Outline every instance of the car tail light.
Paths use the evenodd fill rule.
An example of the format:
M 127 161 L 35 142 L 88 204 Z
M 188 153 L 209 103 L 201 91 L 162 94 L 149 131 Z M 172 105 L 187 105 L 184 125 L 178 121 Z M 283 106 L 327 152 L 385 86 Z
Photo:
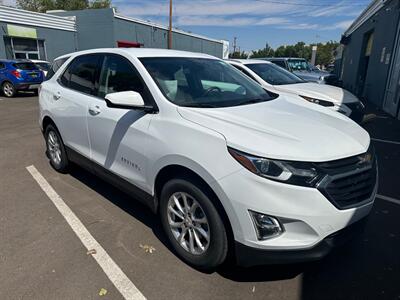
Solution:
M 17 78 L 21 78 L 21 73 L 17 70 L 12 70 L 11 73 L 13 75 Z

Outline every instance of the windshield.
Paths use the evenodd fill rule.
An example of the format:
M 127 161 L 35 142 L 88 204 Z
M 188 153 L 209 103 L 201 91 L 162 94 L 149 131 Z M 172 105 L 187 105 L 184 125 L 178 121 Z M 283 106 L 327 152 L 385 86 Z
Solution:
M 18 69 L 25 70 L 37 70 L 37 68 L 35 64 L 33 63 L 25 62 L 27 63 L 17 63 L 13 64 L 14 67 Z
M 308 62 L 306 60 L 296 59 L 290 59 L 289 61 L 288 59 L 288 64 L 291 70 L 296 71 L 307 71 L 311 70 L 309 68 Z
M 166 98 L 173 103 L 180 106 L 201 107 L 224 107 L 242 105 L 271 100 L 273 97 L 260 86 L 244 75 L 233 67 L 222 61 L 214 59 L 196 58 L 182 58 L 162 57 L 160 58 L 141 58 L 140 60 L 148 71 Z
M 256 64 L 246 64 L 246 66 L 254 72 L 263 79 L 263 80 L 272 85 L 283 85 L 290 84 L 303 83 L 304 81 L 300 78 L 294 74 L 274 64 L 270 63 L 258 63 Z

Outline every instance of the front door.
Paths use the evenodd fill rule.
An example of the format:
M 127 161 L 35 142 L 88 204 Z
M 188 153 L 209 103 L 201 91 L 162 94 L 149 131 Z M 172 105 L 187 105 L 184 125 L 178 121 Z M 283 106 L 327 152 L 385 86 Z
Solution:
M 105 95 L 110 93 L 126 91 L 135 91 L 141 94 L 145 102 L 149 92 L 136 69 L 128 59 L 122 56 L 113 54 L 107 54 L 104 58 L 100 74 L 100 81 L 97 98 L 92 100 L 89 107 L 88 120 L 88 129 L 91 147 L 91 159 L 101 166 L 127 180 L 139 187 L 143 189 L 148 189 L 146 182 L 146 174 L 147 162 L 146 149 L 148 142 L 148 129 L 152 115 L 139 110 L 112 108 L 108 107 L 104 99 Z

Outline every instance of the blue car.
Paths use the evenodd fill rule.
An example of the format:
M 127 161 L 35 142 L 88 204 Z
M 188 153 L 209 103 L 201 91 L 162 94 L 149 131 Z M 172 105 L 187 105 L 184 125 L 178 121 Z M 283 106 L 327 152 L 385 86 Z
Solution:
M 0 60 L 0 84 L 1 90 L 5 97 L 12 97 L 19 91 L 34 91 L 36 94 L 38 89 L 44 78 L 44 74 L 33 62 L 26 60 Z

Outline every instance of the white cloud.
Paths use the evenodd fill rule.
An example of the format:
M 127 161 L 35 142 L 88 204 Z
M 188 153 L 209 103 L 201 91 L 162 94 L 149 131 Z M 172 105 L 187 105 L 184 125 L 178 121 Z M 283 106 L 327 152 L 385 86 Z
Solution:
M 288 19 L 279 17 L 275 17 L 267 18 L 260 19 L 256 17 L 223 17 L 213 16 L 209 17 L 205 16 L 184 16 L 182 17 L 178 17 L 175 22 L 178 26 L 240 26 L 246 26 L 253 25 L 251 26 L 274 25 L 282 25 L 291 23 Z
M 287 18 L 279 17 L 267 17 L 269 18 L 264 18 L 260 20 L 255 24 L 257 25 L 276 25 L 289 24 L 290 22 Z
M 237 15 L 268 15 L 272 16 L 279 13 L 295 13 L 304 11 L 304 7 L 294 5 L 240 0 L 220 0 L 208 1 L 201 0 L 197 1 L 176 1 L 174 5 L 174 13 L 179 16 L 198 16 L 202 15 L 207 16 L 212 16 L 216 15 L 220 16 Z M 166 0 L 163 4 L 145 1 L 144 2 L 127 3 L 119 5 L 116 3 L 120 11 L 125 14 L 139 16 L 143 15 L 148 16 L 152 15 L 165 16 L 169 14 L 169 5 Z
M 193 16 L 185 16 L 181 17 L 178 17 L 175 23 L 179 26 L 185 26 L 183 25 L 192 26 L 238 26 L 255 25 L 256 19 L 252 18 L 231 18 L 215 17 Z

